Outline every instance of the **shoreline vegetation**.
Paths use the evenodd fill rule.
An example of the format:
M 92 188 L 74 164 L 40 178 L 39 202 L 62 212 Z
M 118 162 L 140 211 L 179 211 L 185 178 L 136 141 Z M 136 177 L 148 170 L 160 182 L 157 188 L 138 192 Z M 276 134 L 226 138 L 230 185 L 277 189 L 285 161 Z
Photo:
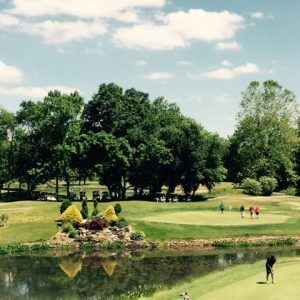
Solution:
M 23 243 L 14 245 L 0 246 L 0 255 L 10 254 L 24 252 L 51 250 L 81 250 L 85 251 L 90 250 L 98 251 L 103 250 L 116 252 L 124 250 L 141 251 L 164 250 L 190 251 L 195 250 L 199 251 L 204 250 L 248 249 L 267 248 L 276 248 L 288 246 L 289 247 L 296 247 L 300 246 L 300 236 L 292 237 L 261 236 L 261 237 L 234 238 L 214 239 L 181 240 L 175 240 L 162 243 L 144 240 L 145 241 L 138 241 L 127 244 L 120 242 L 116 242 L 108 243 L 104 242 L 96 244 L 86 242 L 84 243 L 78 243 L 75 241 L 68 242 L 68 243 L 54 244 L 50 241 L 46 242 Z

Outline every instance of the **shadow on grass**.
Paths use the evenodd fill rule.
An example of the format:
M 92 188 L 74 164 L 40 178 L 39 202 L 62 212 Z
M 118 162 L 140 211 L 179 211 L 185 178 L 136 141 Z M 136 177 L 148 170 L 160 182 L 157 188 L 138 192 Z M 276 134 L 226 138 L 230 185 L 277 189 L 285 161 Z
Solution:
M 257 283 L 255 284 L 266 285 L 266 282 L 264 281 L 259 281 L 257 282 L 255 282 Z

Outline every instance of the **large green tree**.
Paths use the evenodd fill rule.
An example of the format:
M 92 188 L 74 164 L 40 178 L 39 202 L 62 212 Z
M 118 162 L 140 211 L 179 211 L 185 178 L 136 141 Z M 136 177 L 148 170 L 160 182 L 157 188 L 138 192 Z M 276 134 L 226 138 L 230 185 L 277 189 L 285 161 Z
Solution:
M 257 179 L 263 176 L 271 176 L 277 179 L 280 188 L 284 188 L 291 184 L 295 181 L 295 167 L 294 163 L 295 145 L 295 118 L 297 114 L 295 97 L 293 93 L 285 89 L 274 81 L 267 81 L 262 84 L 253 81 L 242 95 L 241 108 L 237 118 L 238 124 L 236 129 L 230 141 L 229 155 L 227 159 L 227 165 L 230 171 L 229 175 L 235 182 L 239 182 L 248 177 Z

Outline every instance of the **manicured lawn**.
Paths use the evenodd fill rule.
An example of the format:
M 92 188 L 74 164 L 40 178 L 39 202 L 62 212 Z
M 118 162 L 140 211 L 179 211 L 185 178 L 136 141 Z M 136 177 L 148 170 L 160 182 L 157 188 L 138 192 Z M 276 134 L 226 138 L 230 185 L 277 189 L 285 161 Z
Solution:
M 179 299 L 179 294 L 183 292 L 187 291 L 192 299 L 203 300 L 207 300 L 216 299 L 220 300 L 224 299 L 237 300 L 243 299 L 244 300 L 256 299 L 273 300 L 278 300 L 299 299 L 300 291 L 300 257 L 299 260 L 289 261 L 282 260 L 277 263 L 275 268 L 276 284 L 264 285 L 265 277 L 265 261 L 261 261 L 252 265 L 242 265 L 229 268 L 224 271 L 218 271 L 184 284 L 176 286 L 169 290 L 162 291 L 155 294 L 151 299 L 155 300 L 157 299 L 164 300 Z
M 283 223 L 291 217 L 287 216 L 274 214 L 261 214 L 259 219 L 251 219 L 249 215 L 242 219 L 239 212 L 227 212 L 222 215 L 216 211 L 192 211 L 190 212 L 186 212 L 166 213 L 148 216 L 140 219 L 147 222 L 155 222 L 175 224 L 198 225 L 221 226 L 230 226 L 234 225 L 245 226 L 251 226 L 255 225 L 268 224 Z
M 243 195 L 235 190 L 233 194 L 228 194 L 229 187 L 227 183 L 224 188 L 225 194 L 205 201 L 190 203 L 162 203 L 139 201 L 122 201 L 122 215 L 139 230 L 143 231 L 149 239 L 162 241 L 175 239 L 215 238 L 251 235 L 283 235 L 287 236 L 300 235 L 300 216 L 299 211 L 300 197 L 286 196 L 282 194 L 277 194 L 272 197 L 252 197 Z M 59 217 L 59 203 L 31 201 L 22 201 L 9 203 L 0 203 L 0 214 L 7 214 L 9 218 L 7 225 L 0 229 L 0 245 L 41 240 L 46 240 L 56 233 L 57 227 L 55 222 Z M 259 220 L 249 218 L 249 212 L 244 220 L 240 218 L 239 208 L 242 203 L 247 207 L 251 205 L 259 205 L 261 209 L 261 215 Z M 227 207 L 231 206 L 232 210 L 221 216 L 218 207 L 222 200 Z M 99 208 L 102 212 L 110 203 L 99 203 Z M 89 203 L 90 213 L 92 212 L 92 203 Z M 81 209 L 81 203 L 75 203 Z

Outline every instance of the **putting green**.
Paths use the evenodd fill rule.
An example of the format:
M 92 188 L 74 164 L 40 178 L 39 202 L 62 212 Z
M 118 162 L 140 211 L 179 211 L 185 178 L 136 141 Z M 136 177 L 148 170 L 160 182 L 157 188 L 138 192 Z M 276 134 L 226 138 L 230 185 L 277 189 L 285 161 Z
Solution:
M 248 214 L 243 220 L 239 212 L 226 212 L 222 215 L 217 211 L 192 211 L 188 212 L 179 212 L 165 213 L 147 216 L 140 220 L 151 222 L 170 223 L 175 224 L 198 225 L 222 226 L 241 225 L 250 225 L 267 224 L 284 223 L 291 217 L 283 215 L 269 214 L 261 213 L 258 220 L 257 218 L 251 219 Z
M 182 292 L 187 291 L 192 299 L 203 300 L 209 300 L 213 299 L 222 300 L 228 299 L 233 300 L 248 300 L 252 299 L 261 300 L 295 300 L 300 299 L 300 261 L 294 261 L 278 263 L 275 269 L 275 279 L 278 284 L 271 284 L 267 285 L 264 283 L 265 279 L 265 261 L 251 265 L 247 265 L 237 266 L 221 271 L 216 272 L 195 280 L 189 283 L 174 287 L 172 289 L 159 292 L 150 298 L 154 300 L 158 299 L 162 300 L 181 299 L 177 296 Z

